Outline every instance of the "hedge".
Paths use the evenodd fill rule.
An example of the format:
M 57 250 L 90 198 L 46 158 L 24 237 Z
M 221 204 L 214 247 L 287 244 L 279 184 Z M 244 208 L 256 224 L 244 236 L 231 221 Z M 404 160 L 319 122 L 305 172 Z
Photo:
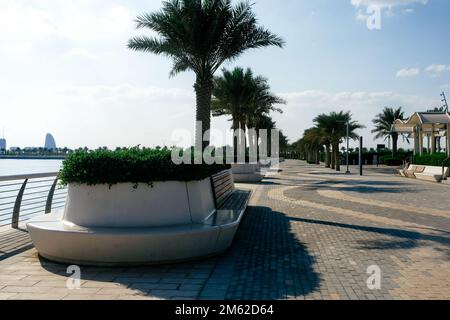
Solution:
M 427 154 L 419 155 L 415 156 L 414 163 L 415 164 L 421 165 L 438 166 L 442 166 L 444 160 L 448 157 L 447 154 L 443 153 L 436 153 L 434 154 Z M 447 161 L 446 165 L 450 165 L 450 161 Z
M 403 165 L 404 161 L 405 160 L 401 158 L 396 156 L 397 157 L 392 157 L 392 155 L 386 155 L 380 158 L 380 162 L 386 165 L 387 166 L 399 166 Z
M 197 165 L 185 164 L 177 165 L 172 162 L 171 155 L 171 149 L 151 149 L 132 148 L 128 149 L 84 151 L 77 151 L 71 154 L 64 160 L 62 169 L 59 174 L 61 184 L 66 185 L 70 183 L 86 184 L 90 185 L 103 184 L 107 184 L 111 185 L 119 183 L 146 183 L 150 184 L 157 181 L 198 181 L 207 178 L 213 174 L 230 168 L 230 166 L 217 164 L 213 165 L 201 164 Z

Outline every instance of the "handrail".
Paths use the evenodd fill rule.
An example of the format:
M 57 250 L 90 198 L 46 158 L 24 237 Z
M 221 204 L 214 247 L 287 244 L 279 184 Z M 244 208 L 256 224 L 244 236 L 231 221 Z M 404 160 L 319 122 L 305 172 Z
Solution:
M 450 156 L 448 157 L 444 160 L 443 159 L 442 166 L 442 174 L 443 180 L 447 180 L 447 176 L 445 174 L 445 164 L 449 159 L 450 161 Z
M 58 175 L 60 173 L 58 172 L 51 172 L 47 173 L 43 173 L 29 174 L 13 175 L 5 176 L 0 176 L 0 182 L 9 181 L 19 180 L 28 179 L 45 178 L 50 177 L 54 177 Z
M 4 188 L 2 192 L 6 194 L 6 196 L 0 197 L 0 203 L 6 204 L 3 200 L 16 198 L 14 202 L 10 201 L 7 204 L 14 204 L 14 207 L 3 208 L 2 211 L 11 210 L 11 228 L 19 228 L 20 216 L 24 219 L 28 219 L 33 215 L 42 212 L 42 214 L 49 214 L 52 210 L 52 205 L 59 205 L 55 208 L 58 208 L 66 202 L 60 197 L 64 193 L 57 193 L 56 201 L 54 201 L 54 197 L 59 177 L 58 178 L 59 172 L 49 172 L 47 173 L 24 174 L 16 175 L 0 176 L 0 182 L 6 182 L 3 185 L 0 183 L 0 188 Z M 40 179 L 43 178 L 52 178 L 50 179 L 38 180 L 30 181 L 33 179 Z M 34 201 L 34 200 L 42 199 L 42 205 L 39 205 L 40 201 Z M 9 181 L 20 181 L 22 182 L 12 183 Z M 15 186 L 20 186 L 19 189 L 12 188 Z M 39 185 L 42 181 L 45 185 Z M 34 191 L 37 187 L 40 191 Z M 34 210 L 42 207 L 42 210 Z M 4 224 L 0 222 L 0 226 L 4 226 Z M 38 205 L 38 206 L 31 207 L 31 205 Z M 41 194 L 43 196 L 33 196 Z M 6 213 L 1 215 L 4 216 L 8 214 Z M 26 190 L 32 191 L 27 193 Z M 50 188 L 45 190 L 42 188 Z M 11 194 L 17 192 L 16 195 Z M 4 218 L 2 221 L 6 221 Z M 35 202 L 30 202 L 32 200 Z

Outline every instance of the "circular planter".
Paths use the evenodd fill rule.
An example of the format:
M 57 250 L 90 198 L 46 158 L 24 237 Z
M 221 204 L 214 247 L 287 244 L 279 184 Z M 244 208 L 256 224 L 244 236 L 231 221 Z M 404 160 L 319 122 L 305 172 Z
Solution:
M 136 186 L 130 183 L 123 183 L 110 186 L 106 185 L 69 185 L 63 219 L 76 225 L 86 227 L 156 227 L 187 224 L 202 221 L 215 210 L 212 188 L 209 178 L 201 181 L 182 182 L 178 181 L 156 182 L 150 185 L 141 183 Z
M 232 168 L 233 178 L 235 182 L 240 183 L 244 183 L 261 182 L 263 177 L 261 173 L 261 165 L 258 163 L 253 164 L 251 163 L 239 163 L 235 164 L 232 164 Z
M 130 182 L 111 186 L 105 185 L 90 186 L 69 184 L 66 206 L 63 212 L 36 217 L 27 222 L 27 228 L 37 251 L 41 256 L 57 262 L 85 265 L 113 266 L 122 265 L 140 265 L 169 263 L 200 258 L 218 254 L 226 250 L 231 244 L 241 219 L 219 224 L 208 218 L 216 213 L 211 180 L 209 178 L 199 181 L 183 182 L 179 181 L 167 182 L 156 182 L 151 185 L 139 184 L 136 189 Z

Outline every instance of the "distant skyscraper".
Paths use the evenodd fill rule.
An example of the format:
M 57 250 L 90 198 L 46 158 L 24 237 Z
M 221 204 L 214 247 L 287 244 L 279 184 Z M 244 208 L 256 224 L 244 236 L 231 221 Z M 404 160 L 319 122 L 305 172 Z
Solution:
M 46 134 L 44 149 L 45 148 L 49 150 L 53 150 L 57 148 L 56 145 L 54 137 L 49 133 Z
M 6 151 L 7 146 L 6 141 L 6 139 L 2 138 L 0 138 L 0 152 L 5 151 Z

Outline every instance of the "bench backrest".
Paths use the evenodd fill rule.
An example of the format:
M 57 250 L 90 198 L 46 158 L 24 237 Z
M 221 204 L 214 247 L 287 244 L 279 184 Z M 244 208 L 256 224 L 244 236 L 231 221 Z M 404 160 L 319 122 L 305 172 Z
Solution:
M 442 167 L 432 166 L 426 166 L 424 173 L 426 173 L 440 175 L 442 174 Z M 446 171 L 443 172 L 446 173 Z M 447 169 L 448 171 L 448 168 Z
M 234 182 L 231 170 L 226 170 L 219 173 L 215 174 L 211 176 L 211 182 L 213 190 L 216 208 L 220 208 L 223 204 L 233 193 L 235 189 L 234 186 Z

